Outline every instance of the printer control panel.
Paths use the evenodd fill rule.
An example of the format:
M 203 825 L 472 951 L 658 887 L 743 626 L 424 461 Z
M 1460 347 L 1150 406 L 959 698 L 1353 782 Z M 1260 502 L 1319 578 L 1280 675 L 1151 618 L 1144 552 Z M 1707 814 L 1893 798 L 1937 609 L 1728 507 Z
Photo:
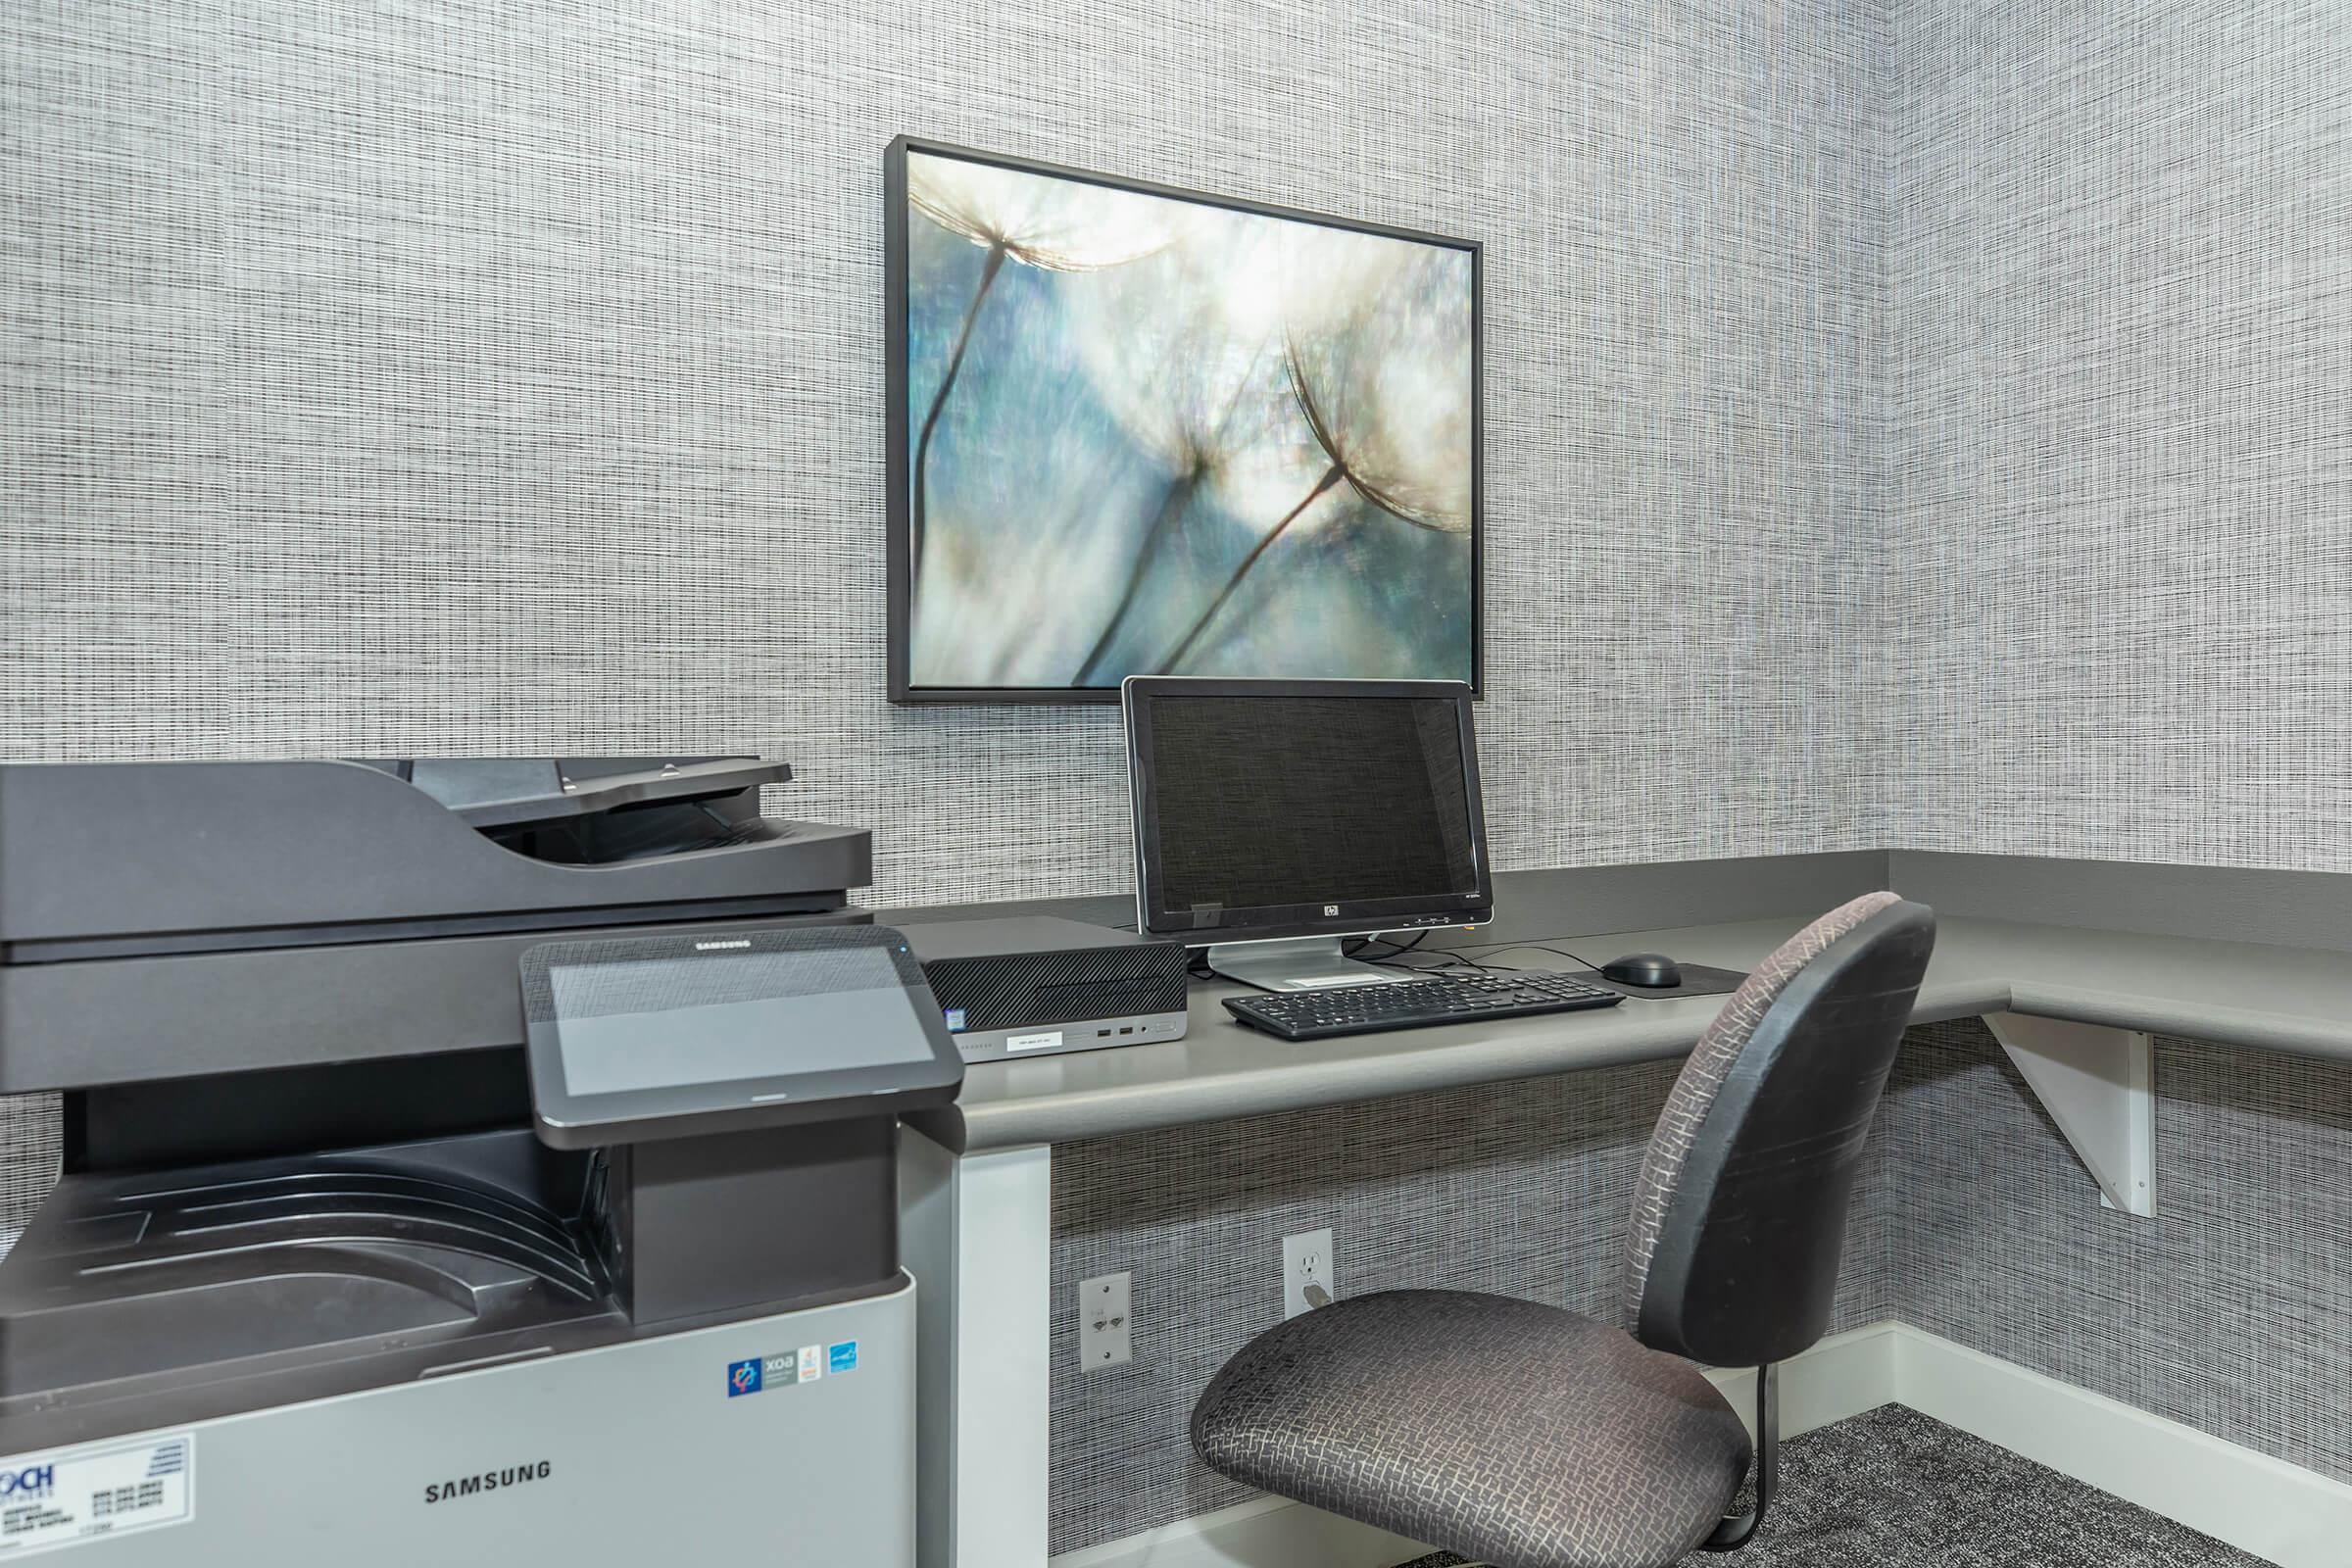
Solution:
M 842 1101 L 856 1099 L 861 1114 L 952 1100 L 960 1082 L 961 1060 L 905 937 L 885 927 L 825 927 L 546 944 L 524 955 L 522 972 L 533 1100 L 541 1140 L 560 1148 L 597 1147 L 837 1117 Z

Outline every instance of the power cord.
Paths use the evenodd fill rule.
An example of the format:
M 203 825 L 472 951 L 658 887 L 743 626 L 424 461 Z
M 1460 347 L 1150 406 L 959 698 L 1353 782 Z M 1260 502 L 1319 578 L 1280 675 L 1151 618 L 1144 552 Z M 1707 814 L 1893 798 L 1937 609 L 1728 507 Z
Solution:
M 1399 943 L 1388 938 L 1364 939 L 1347 955 L 1351 957 L 1361 954 L 1375 942 L 1391 950 L 1386 956 L 1362 960 L 1375 966 L 1393 967 L 1409 972 L 1421 972 L 1463 967 L 1477 968 L 1482 967 L 1452 951 L 1445 950 L 1428 953 L 1423 956 L 1440 961 L 1412 963 L 1396 961 L 1418 949 L 1431 933 L 1425 930 L 1416 934 L 1409 942 Z
M 1564 948 L 1539 943 L 1520 943 L 1491 946 L 1480 946 L 1458 951 L 1468 953 L 1491 954 L 1515 951 L 1540 951 L 1566 957 L 1592 970 L 1597 971 L 1601 965 Z M 1480 968 L 1493 968 L 1511 973 L 1510 966 L 1489 964 L 1481 960 L 1473 960 Z
M 1566 949 L 1539 943 L 1508 944 L 1429 951 L 1420 955 L 1430 962 L 1404 962 L 1398 960 L 1420 949 L 1431 933 L 1423 930 L 1404 943 L 1383 937 L 1354 938 L 1343 943 L 1343 956 L 1376 966 L 1396 968 L 1409 972 L 1429 972 L 1443 969 L 1469 968 L 1483 972 L 1515 973 L 1524 971 L 1512 966 L 1494 963 L 1470 955 L 1521 951 L 1540 951 L 1566 957 L 1595 972 L 1601 966 Z M 1205 950 L 1196 950 L 1188 964 L 1188 973 L 1195 979 L 1209 980 L 1217 977 L 1207 966 Z M 1389 950 L 1377 956 L 1362 956 L 1376 946 Z
M 1416 950 L 1430 933 L 1425 931 L 1415 935 L 1411 942 L 1399 943 L 1391 938 L 1375 937 L 1353 939 L 1353 947 L 1344 945 L 1344 956 L 1351 958 L 1359 956 L 1375 945 L 1389 948 L 1389 952 L 1381 957 L 1366 959 L 1367 962 L 1384 963 Z

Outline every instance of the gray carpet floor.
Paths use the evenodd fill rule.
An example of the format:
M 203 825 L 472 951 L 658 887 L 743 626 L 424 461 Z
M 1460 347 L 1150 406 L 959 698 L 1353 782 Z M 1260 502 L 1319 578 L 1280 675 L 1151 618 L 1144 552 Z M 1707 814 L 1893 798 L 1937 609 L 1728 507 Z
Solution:
M 2261 1560 L 1903 1406 L 1888 1404 L 1785 1443 L 1781 1492 L 1751 1544 L 1732 1555 L 1694 1554 L 1688 1563 L 1742 1568 L 2268 1568 Z M 1448 1568 L 1464 1559 L 1445 1552 L 1416 1560 L 1403 1568 Z

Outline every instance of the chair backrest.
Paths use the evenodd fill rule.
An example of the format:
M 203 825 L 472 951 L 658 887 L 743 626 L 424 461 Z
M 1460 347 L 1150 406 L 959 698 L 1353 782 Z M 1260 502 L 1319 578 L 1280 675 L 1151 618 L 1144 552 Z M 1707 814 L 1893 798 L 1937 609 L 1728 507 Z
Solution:
M 1642 1165 L 1628 1245 L 1625 1297 L 1628 1328 L 1645 1345 L 1717 1366 L 1750 1366 L 1782 1361 L 1814 1344 L 1827 1328 L 1838 1271 L 1851 1191 L 1869 1128 L 1936 939 L 1933 910 L 1884 891 L 1859 898 L 1817 920 L 1775 952 L 1738 988 L 1693 1051 L 1668 1097 Z

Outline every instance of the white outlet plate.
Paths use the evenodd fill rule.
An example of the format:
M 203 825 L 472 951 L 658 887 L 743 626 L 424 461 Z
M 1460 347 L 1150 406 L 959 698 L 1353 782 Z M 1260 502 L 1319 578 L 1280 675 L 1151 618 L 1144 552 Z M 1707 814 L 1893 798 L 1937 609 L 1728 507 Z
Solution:
M 1294 1317 L 1313 1307 L 1306 1295 L 1308 1285 L 1317 1285 L 1332 1298 L 1338 1295 L 1333 1255 L 1333 1234 L 1329 1227 L 1312 1232 L 1286 1237 L 1283 1244 L 1283 1298 L 1285 1318 Z
M 1093 1371 L 1131 1362 L 1132 1272 L 1122 1272 L 1081 1280 L 1078 1287 L 1079 1330 L 1079 1352 L 1082 1371 Z

